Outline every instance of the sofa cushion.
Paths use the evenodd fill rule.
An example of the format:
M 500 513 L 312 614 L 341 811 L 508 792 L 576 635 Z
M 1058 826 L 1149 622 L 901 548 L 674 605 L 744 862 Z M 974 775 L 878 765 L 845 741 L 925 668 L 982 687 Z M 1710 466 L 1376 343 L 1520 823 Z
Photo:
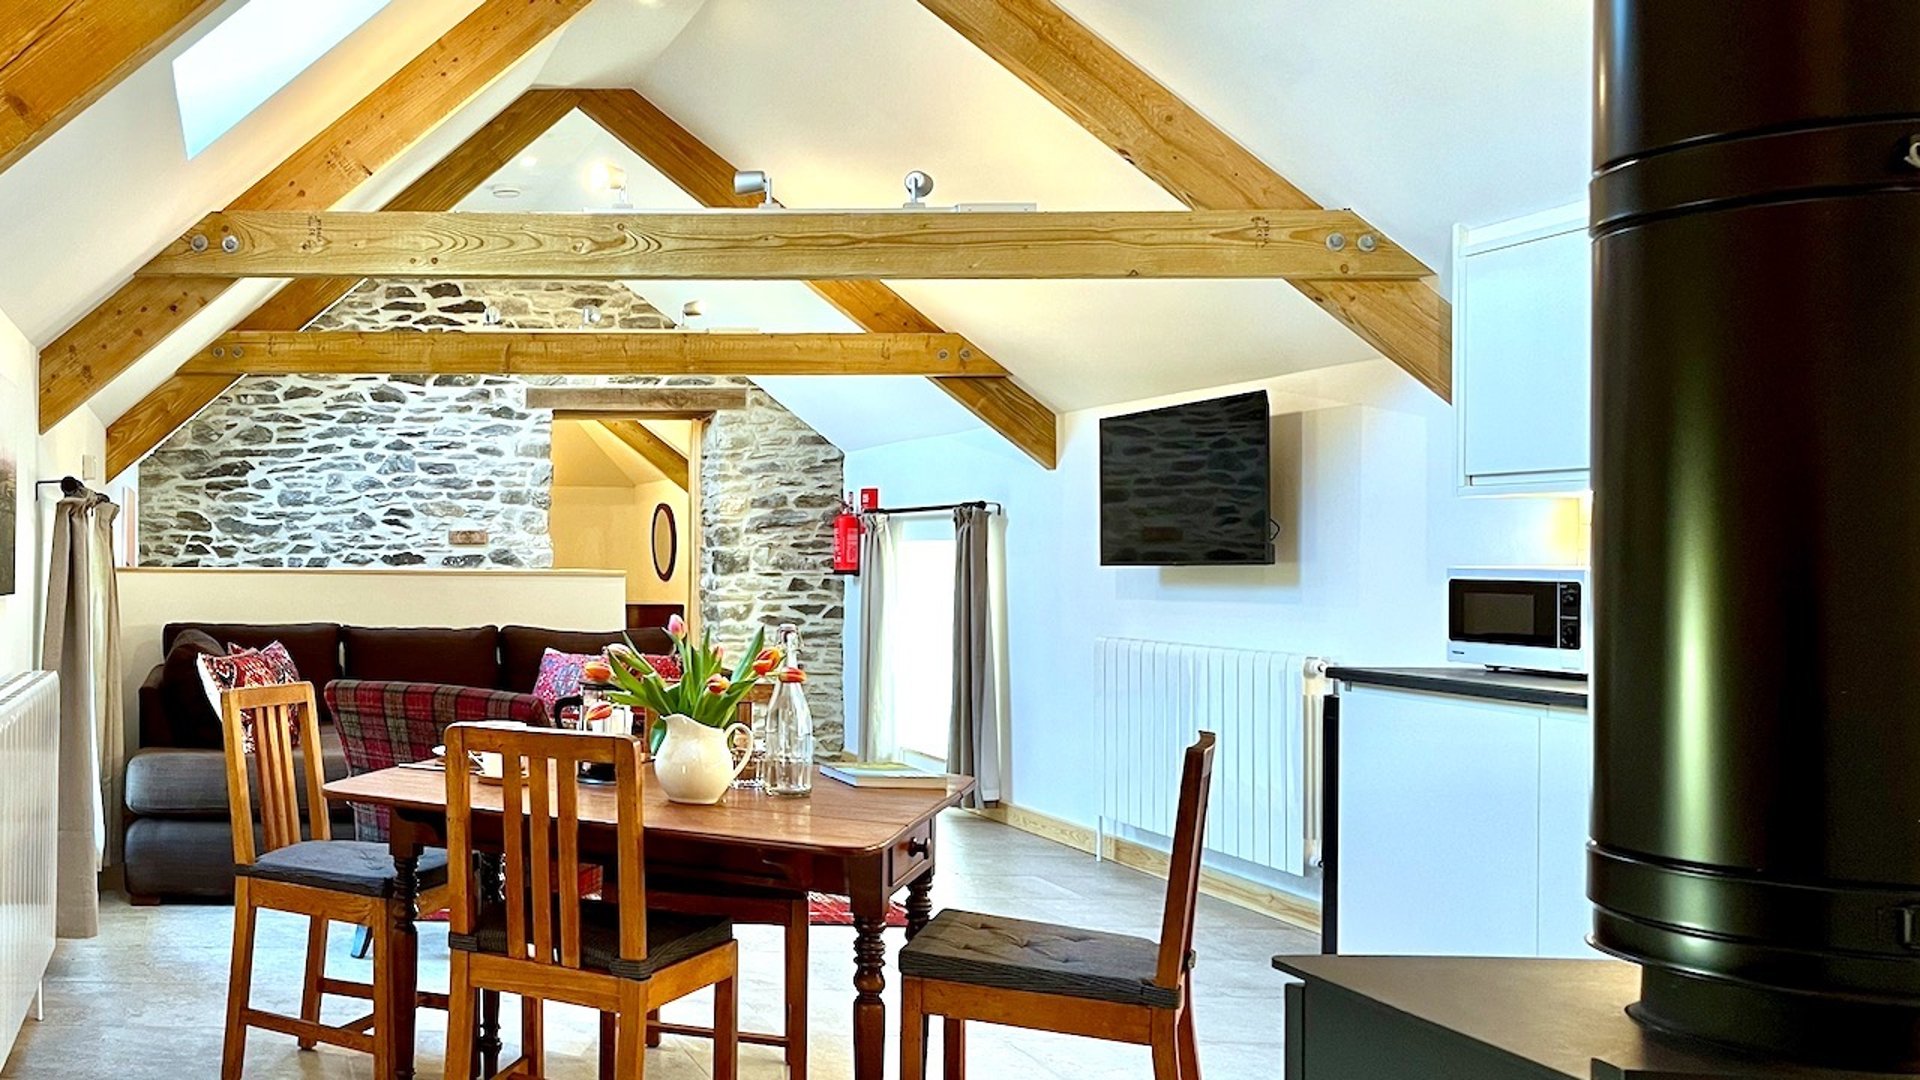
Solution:
M 160 704 L 165 713 L 168 745 L 190 748 L 218 748 L 222 746 L 221 718 L 206 694 L 198 663 L 199 657 L 224 655 L 225 649 L 218 641 L 198 630 L 188 629 L 175 636 L 162 664 L 160 688 Z
M 547 649 L 570 654 L 599 654 L 609 645 L 626 642 L 622 631 L 589 632 L 558 630 L 510 624 L 500 630 L 501 666 L 499 688 L 524 693 L 531 692 L 539 676 L 542 657 Z M 671 651 L 671 640 L 664 631 L 656 628 L 627 631 L 636 647 L 643 653 L 661 653 Z
M 149 748 L 137 751 L 127 763 L 125 777 L 125 801 L 128 811 L 143 816 L 229 818 L 224 750 L 206 749 Z M 349 771 L 339 738 L 331 726 L 320 732 L 325 776 L 330 781 L 345 778 Z M 304 749 L 295 751 L 296 775 L 304 778 Z M 250 789 L 256 814 L 259 806 L 257 777 L 250 775 Z M 306 807 L 305 782 L 298 785 L 300 805 Z M 335 815 L 345 810 L 344 803 L 329 808 Z
M 939 915 L 899 952 L 899 967 L 903 976 L 1165 1008 L 1178 1007 L 1180 991 L 1155 984 L 1159 945 L 1141 938 L 948 909 Z
M 485 688 L 498 687 L 499 667 L 497 655 L 500 632 L 493 626 L 454 629 L 444 628 L 380 628 L 349 626 L 341 629 L 345 650 L 345 677 L 354 679 L 421 682 Z M 316 678 L 315 685 L 326 685 Z
M 177 636 L 188 630 L 199 630 L 223 645 L 231 644 L 250 649 L 260 649 L 277 640 L 286 647 L 303 679 L 319 687 L 341 676 L 340 651 L 340 625 L 333 623 L 272 624 L 177 623 L 163 627 L 162 650 L 170 651 Z M 331 717 L 322 706 L 322 723 L 331 723 Z

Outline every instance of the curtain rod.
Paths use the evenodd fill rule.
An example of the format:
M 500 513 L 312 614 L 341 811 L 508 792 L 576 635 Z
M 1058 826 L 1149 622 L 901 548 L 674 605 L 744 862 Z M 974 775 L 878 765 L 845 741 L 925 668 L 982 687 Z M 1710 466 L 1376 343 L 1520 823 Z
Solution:
M 61 487 L 62 497 L 74 497 L 85 493 L 88 489 L 75 477 L 68 475 L 56 480 L 40 480 L 35 483 L 35 497 L 38 499 L 41 487 L 57 484 Z
M 965 507 L 974 507 L 983 508 L 994 514 L 1004 514 L 1004 507 L 997 501 L 974 500 L 966 502 L 943 504 L 936 504 L 902 507 L 881 507 L 862 512 L 866 514 L 904 515 L 915 514 L 946 512 Z

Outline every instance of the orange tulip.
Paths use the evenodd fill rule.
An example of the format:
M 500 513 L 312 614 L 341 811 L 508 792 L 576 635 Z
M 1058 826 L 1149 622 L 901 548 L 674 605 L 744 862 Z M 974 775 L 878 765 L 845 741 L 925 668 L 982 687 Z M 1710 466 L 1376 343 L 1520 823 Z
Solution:
M 778 677 L 781 682 L 788 683 L 802 683 L 806 681 L 806 675 L 804 670 L 790 667 L 782 670 Z
M 782 658 L 781 650 L 777 647 L 767 647 L 760 652 L 751 666 L 751 670 L 758 676 L 764 676 L 770 673 L 779 663 Z
M 730 689 L 731 683 L 724 675 L 716 674 L 709 678 L 706 684 L 706 689 L 708 693 L 718 696 L 724 694 Z
M 614 712 L 613 706 L 605 701 L 594 705 L 587 712 L 584 718 L 587 722 L 598 722 L 611 718 Z
M 613 671 L 611 665 L 603 661 L 593 660 L 584 664 L 582 670 L 583 679 L 587 682 L 601 684 L 611 683 L 613 679 Z
M 714 663 L 720 663 L 724 661 L 725 653 L 724 646 L 716 645 L 710 650 Z

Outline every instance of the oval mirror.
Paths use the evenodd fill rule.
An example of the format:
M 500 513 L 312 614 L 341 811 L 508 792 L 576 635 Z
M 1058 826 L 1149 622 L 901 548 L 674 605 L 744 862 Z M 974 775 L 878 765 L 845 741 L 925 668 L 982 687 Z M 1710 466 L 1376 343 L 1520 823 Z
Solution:
M 675 571 L 677 559 L 677 531 L 675 518 L 672 508 L 663 502 L 657 505 L 653 513 L 651 525 L 651 541 L 653 564 L 659 579 L 663 581 L 670 581 Z

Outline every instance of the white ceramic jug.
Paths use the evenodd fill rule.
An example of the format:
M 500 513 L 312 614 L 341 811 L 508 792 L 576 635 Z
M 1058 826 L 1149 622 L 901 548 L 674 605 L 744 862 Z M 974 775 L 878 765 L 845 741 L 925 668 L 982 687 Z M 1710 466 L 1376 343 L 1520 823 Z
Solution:
M 671 802 L 708 805 L 719 802 L 751 758 L 744 754 L 736 763 L 732 749 L 736 731 L 747 732 L 750 746 L 750 730 L 745 724 L 735 723 L 723 728 L 709 727 L 681 714 L 671 714 L 664 717 L 668 731 L 653 761 L 658 783 Z

